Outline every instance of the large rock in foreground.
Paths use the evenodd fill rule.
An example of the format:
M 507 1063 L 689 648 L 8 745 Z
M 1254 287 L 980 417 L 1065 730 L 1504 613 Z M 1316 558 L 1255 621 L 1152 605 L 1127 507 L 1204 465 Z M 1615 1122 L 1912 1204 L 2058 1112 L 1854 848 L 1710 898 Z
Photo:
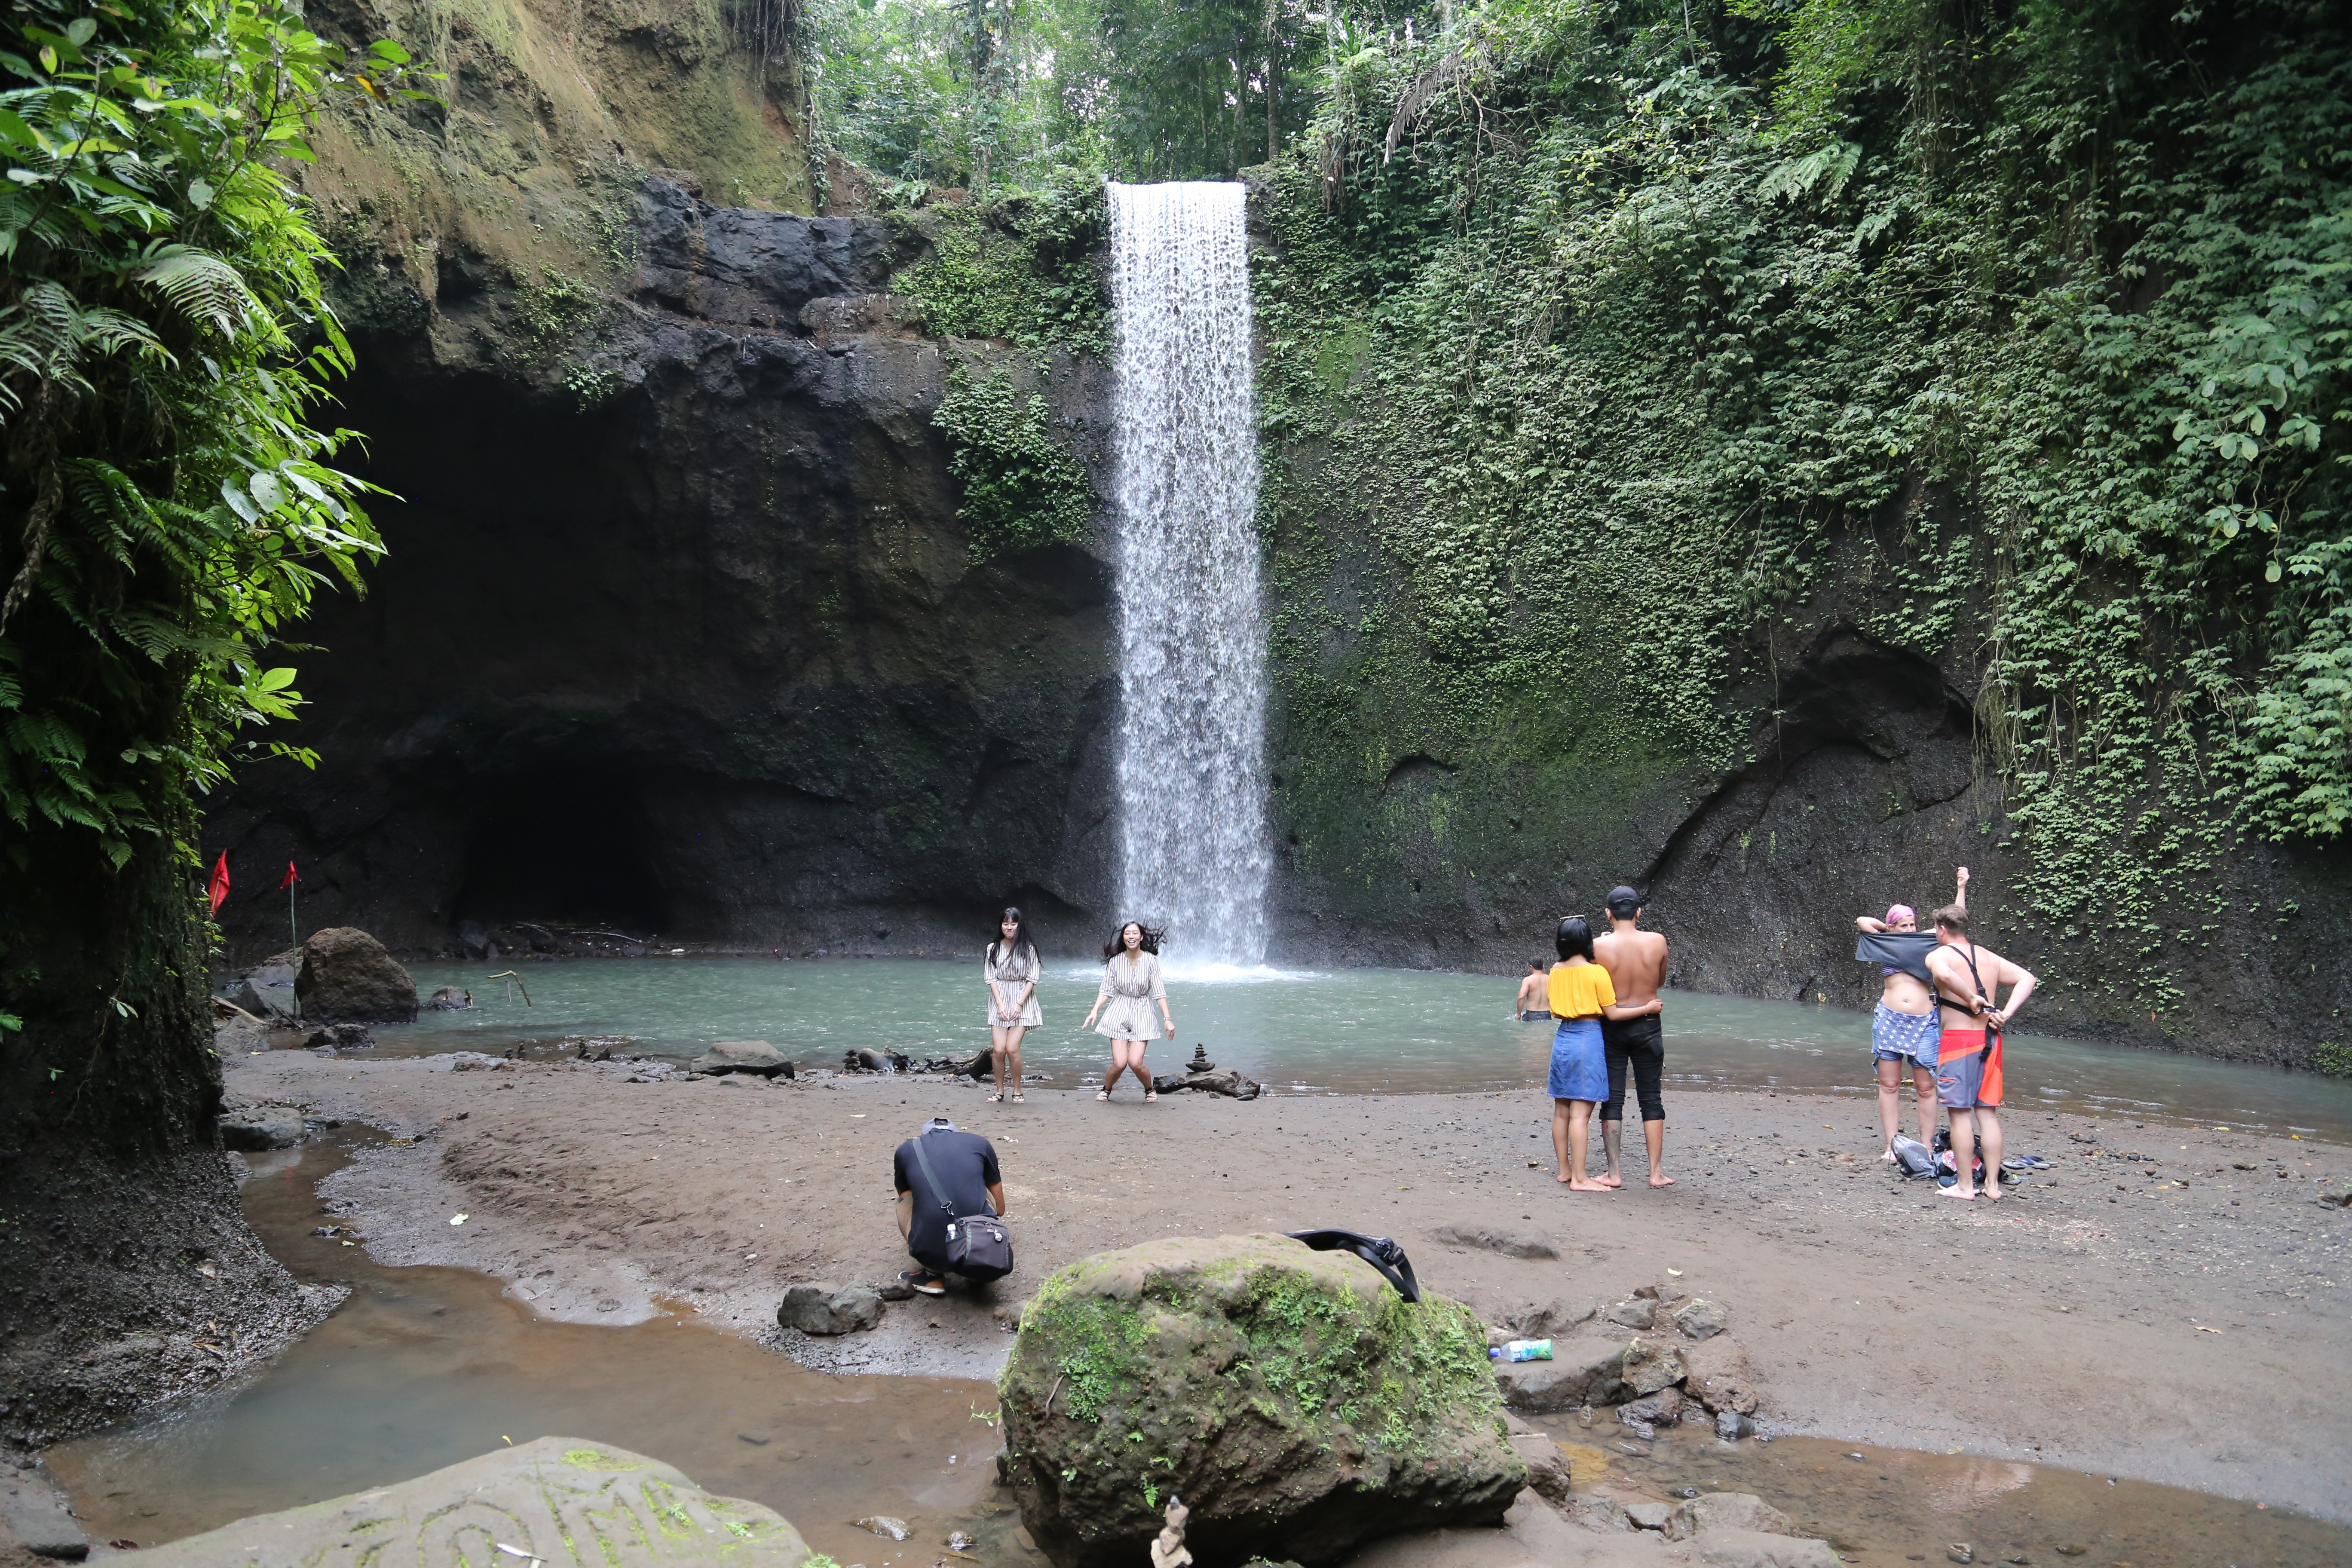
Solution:
M 709 1495 L 672 1467 L 630 1452 L 572 1438 L 549 1436 L 435 1471 L 409 1481 L 301 1508 L 252 1517 L 168 1545 L 126 1554 L 119 1561 L 153 1568 L 215 1568 L 248 1564 L 294 1565 L 398 1563 L 419 1568 L 467 1568 L 536 1558 L 550 1568 L 638 1568 L 642 1565 L 728 1564 L 730 1568 L 801 1568 L 813 1555 L 795 1529 L 781 1516 L 758 1503 Z
M 1060 1568 L 1129 1568 L 1144 1560 L 1171 1492 L 1191 1508 L 1186 1542 L 1202 1568 L 1264 1558 L 1326 1564 L 1364 1541 L 1398 1531 L 1498 1521 L 1528 1480 L 1528 1468 L 1508 1442 L 1478 1320 L 1465 1305 L 1435 1296 L 1412 1305 L 1353 1255 L 1315 1252 L 1283 1236 L 1259 1235 L 1159 1241 L 1085 1259 L 1051 1276 L 1026 1307 L 1000 1389 L 1008 1450 L 1002 1463 L 1031 1535 Z
M 341 1022 L 414 1022 L 418 1013 L 417 989 L 411 976 L 372 935 L 355 928 L 341 927 L 316 931 L 303 943 L 301 963 L 294 983 L 297 1004 L 303 1020 L 312 1024 Z

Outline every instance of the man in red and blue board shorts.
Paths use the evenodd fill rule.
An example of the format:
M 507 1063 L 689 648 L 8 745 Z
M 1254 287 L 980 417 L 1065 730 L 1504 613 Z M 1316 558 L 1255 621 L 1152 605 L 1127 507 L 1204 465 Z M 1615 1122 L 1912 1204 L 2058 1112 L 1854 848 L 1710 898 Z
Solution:
M 1938 1103 L 1947 1110 L 1958 1182 L 1941 1194 L 1967 1200 L 1975 1198 L 1972 1152 L 1980 1136 L 1987 1179 L 1985 1196 L 1998 1201 L 2003 1138 L 1996 1111 L 2003 1098 L 2001 1032 L 2033 993 L 2036 976 L 1970 940 L 1967 910 L 1956 905 L 1937 910 L 1933 917 L 1938 946 L 1927 955 L 1927 965 L 1935 979 L 1942 1025 L 1936 1079 Z M 1994 1005 L 2002 985 L 2013 987 L 2005 1008 Z

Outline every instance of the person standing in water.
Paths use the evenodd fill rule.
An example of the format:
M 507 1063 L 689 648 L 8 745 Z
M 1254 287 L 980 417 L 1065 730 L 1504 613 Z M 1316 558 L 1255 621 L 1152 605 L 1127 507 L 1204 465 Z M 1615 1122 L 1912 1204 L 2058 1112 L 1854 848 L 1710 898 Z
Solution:
M 1121 1073 L 1129 1071 L 1142 1084 L 1147 1103 L 1158 1099 L 1145 1058 L 1148 1043 L 1161 1033 L 1151 1024 L 1151 1005 L 1157 1003 L 1166 1035 L 1172 1037 L 1174 1032 L 1158 956 L 1162 932 L 1130 920 L 1104 945 L 1105 969 L 1098 995 L 1083 1026 L 1112 1039 L 1112 1064 L 1096 1098 L 1107 1101 Z
M 1612 889 L 1605 901 L 1612 930 L 1593 941 L 1594 960 L 1608 972 L 1619 1004 L 1631 1007 L 1651 1006 L 1647 1013 L 1622 1019 L 1611 1015 L 1601 1025 L 1606 1059 L 1608 1097 L 1600 1112 L 1606 1168 L 1601 1182 L 1609 1188 L 1621 1188 L 1620 1153 L 1623 1100 L 1629 1068 L 1639 1100 L 1648 1158 L 1650 1186 L 1660 1189 L 1675 1184 L 1662 1170 L 1664 1116 L 1662 1094 L 1663 1056 L 1662 1001 L 1658 994 L 1667 973 L 1668 945 L 1664 936 L 1637 929 L 1643 903 L 1634 889 L 1622 885 Z
M 2033 993 L 2037 981 L 2032 973 L 1970 941 L 1969 912 L 1956 904 L 1934 912 L 1937 946 L 1927 958 L 1935 979 L 1942 1022 L 1937 1084 L 1938 1100 L 1948 1115 L 1958 1183 L 1940 1194 L 1973 1200 L 1973 1151 L 1980 1135 L 1987 1182 L 1985 1196 L 1999 1201 L 2003 1141 L 1997 1112 L 2003 1097 L 2002 1032 Z M 2000 986 L 2013 987 L 2006 1007 L 1994 1005 Z
M 1574 1191 L 1606 1193 L 1612 1190 L 1586 1174 L 1591 1111 L 1607 1098 L 1608 1081 L 1601 1025 L 1603 1018 L 1629 1018 L 1659 1012 L 1661 1005 L 1654 998 L 1644 1006 L 1619 1006 L 1608 972 L 1593 961 L 1593 940 L 1589 922 L 1572 915 L 1559 921 L 1555 942 L 1560 960 L 1549 973 L 1548 999 L 1552 1015 L 1559 1020 L 1553 1045 L 1547 1088 L 1554 1102 L 1553 1140 L 1558 1163 L 1556 1179 Z
M 1026 1031 L 1042 1024 L 1042 1014 L 1034 995 L 1043 963 L 1019 909 L 1008 907 L 1002 913 L 998 938 L 988 945 L 984 957 L 984 977 L 989 992 L 988 1023 L 992 1035 L 991 1053 L 996 1088 L 990 1097 L 992 1104 L 1004 1100 L 1009 1070 L 1012 1103 L 1024 1103 L 1021 1046 Z
M 1873 1016 L 1872 1045 L 1885 1145 L 1882 1160 L 1889 1163 L 1896 1160 L 1892 1146 L 1900 1124 L 1900 1079 L 1906 1063 L 1909 1064 L 1919 1142 L 1932 1147 L 1932 1128 L 1937 1104 L 1936 1070 L 1940 1040 L 1937 1004 L 1927 984 L 1907 970 L 1882 963 L 1883 992 Z M 1856 916 L 1856 928 L 1866 933 L 1915 933 L 1917 930 L 1916 912 L 1910 905 L 1891 905 L 1883 921 L 1867 916 Z M 1969 871 L 1965 866 L 1957 868 L 1954 908 L 1965 910 Z
M 1516 1022 L 1534 1022 L 1549 1016 L 1547 997 L 1546 966 L 1539 959 L 1528 962 L 1528 973 L 1519 983 L 1514 1006 L 1514 1017 Z

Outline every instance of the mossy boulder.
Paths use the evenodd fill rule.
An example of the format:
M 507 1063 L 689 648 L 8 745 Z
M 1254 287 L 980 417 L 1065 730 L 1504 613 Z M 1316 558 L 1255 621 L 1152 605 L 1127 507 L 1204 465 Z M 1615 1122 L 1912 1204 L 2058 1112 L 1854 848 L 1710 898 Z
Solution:
M 1528 1468 L 1510 1445 L 1478 1318 L 1463 1304 L 1434 1295 L 1410 1304 L 1360 1259 L 1266 1235 L 1162 1240 L 1093 1257 L 1051 1275 L 1024 1310 L 1000 1389 L 1008 1450 L 1002 1464 L 1032 1536 L 1060 1568 L 1141 1563 L 1171 1493 L 1191 1508 L 1186 1542 L 1202 1568 L 1265 1558 L 1313 1564 L 1335 1562 L 1361 1542 L 1395 1531 L 1497 1522 L 1528 1480 Z

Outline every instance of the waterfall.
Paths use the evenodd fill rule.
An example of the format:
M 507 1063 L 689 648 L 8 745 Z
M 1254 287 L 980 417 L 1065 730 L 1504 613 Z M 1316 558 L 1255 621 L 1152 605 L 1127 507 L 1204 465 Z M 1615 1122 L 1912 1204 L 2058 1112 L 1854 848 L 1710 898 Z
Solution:
M 1243 186 L 1223 182 L 1108 186 L 1117 336 L 1113 505 L 1121 704 L 1118 763 L 1121 916 L 1166 921 L 1171 963 L 1260 965 L 1266 949 L 1265 891 L 1269 876 L 1263 762 L 1265 685 L 1255 513 L 1258 483 Z

